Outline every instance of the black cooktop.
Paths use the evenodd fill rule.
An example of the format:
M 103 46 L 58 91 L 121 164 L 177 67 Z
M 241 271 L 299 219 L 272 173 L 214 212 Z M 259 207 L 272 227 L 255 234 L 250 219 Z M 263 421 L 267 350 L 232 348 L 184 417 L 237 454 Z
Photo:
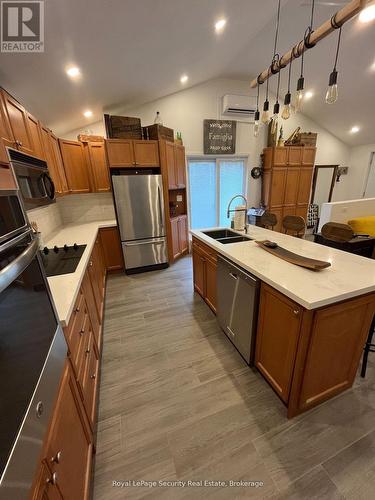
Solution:
M 40 252 L 47 277 L 72 273 L 75 271 L 87 245 L 79 245 L 75 244 L 71 246 L 65 245 L 63 247 L 45 248 Z

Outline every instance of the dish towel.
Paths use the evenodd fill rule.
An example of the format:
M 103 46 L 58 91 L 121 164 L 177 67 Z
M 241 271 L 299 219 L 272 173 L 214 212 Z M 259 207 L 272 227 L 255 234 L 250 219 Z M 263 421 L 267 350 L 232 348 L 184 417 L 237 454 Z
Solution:
M 240 205 L 235 207 L 234 220 L 234 230 L 243 230 L 245 226 L 246 214 L 246 206 L 244 205 Z

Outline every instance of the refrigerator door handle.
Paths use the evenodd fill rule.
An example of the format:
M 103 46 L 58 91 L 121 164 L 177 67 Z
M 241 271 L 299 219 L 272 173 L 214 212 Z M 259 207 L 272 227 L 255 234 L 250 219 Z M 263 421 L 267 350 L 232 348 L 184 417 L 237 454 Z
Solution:
M 161 198 L 160 187 L 158 187 L 158 204 L 159 208 L 160 222 L 161 220 L 160 224 L 161 228 L 164 228 L 163 219 L 163 214 L 161 202 Z
M 165 241 L 165 239 L 160 239 L 162 240 L 156 240 L 140 241 L 128 243 L 123 243 L 124 246 L 128 246 L 129 247 L 142 245 L 157 244 L 163 244 Z

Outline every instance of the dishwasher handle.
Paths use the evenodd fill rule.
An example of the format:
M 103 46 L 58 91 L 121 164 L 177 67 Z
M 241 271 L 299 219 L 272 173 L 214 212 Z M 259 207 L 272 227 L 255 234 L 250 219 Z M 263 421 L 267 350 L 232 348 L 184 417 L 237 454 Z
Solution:
M 231 261 L 227 260 L 220 255 L 219 254 L 218 259 L 221 264 L 225 266 L 231 278 L 237 280 L 240 278 L 243 279 L 253 286 L 257 286 L 259 284 L 259 280 L 253 276 L 247 271 L 239 267 Z

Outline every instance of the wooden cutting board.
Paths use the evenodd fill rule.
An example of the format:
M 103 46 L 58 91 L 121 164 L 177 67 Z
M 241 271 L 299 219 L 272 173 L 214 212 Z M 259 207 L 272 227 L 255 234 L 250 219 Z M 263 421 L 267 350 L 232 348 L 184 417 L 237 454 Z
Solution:
M 255 241 L 259 246 L 268 252 L 290 263 L 306 268 L 316 271 L 324 269 L 330 267 L 332 263 L 324 261 L 308 258 L 294 253 L 277 245 L 274 249 L 266 244 L 274 243 L 267 240 L 262 241 Z

